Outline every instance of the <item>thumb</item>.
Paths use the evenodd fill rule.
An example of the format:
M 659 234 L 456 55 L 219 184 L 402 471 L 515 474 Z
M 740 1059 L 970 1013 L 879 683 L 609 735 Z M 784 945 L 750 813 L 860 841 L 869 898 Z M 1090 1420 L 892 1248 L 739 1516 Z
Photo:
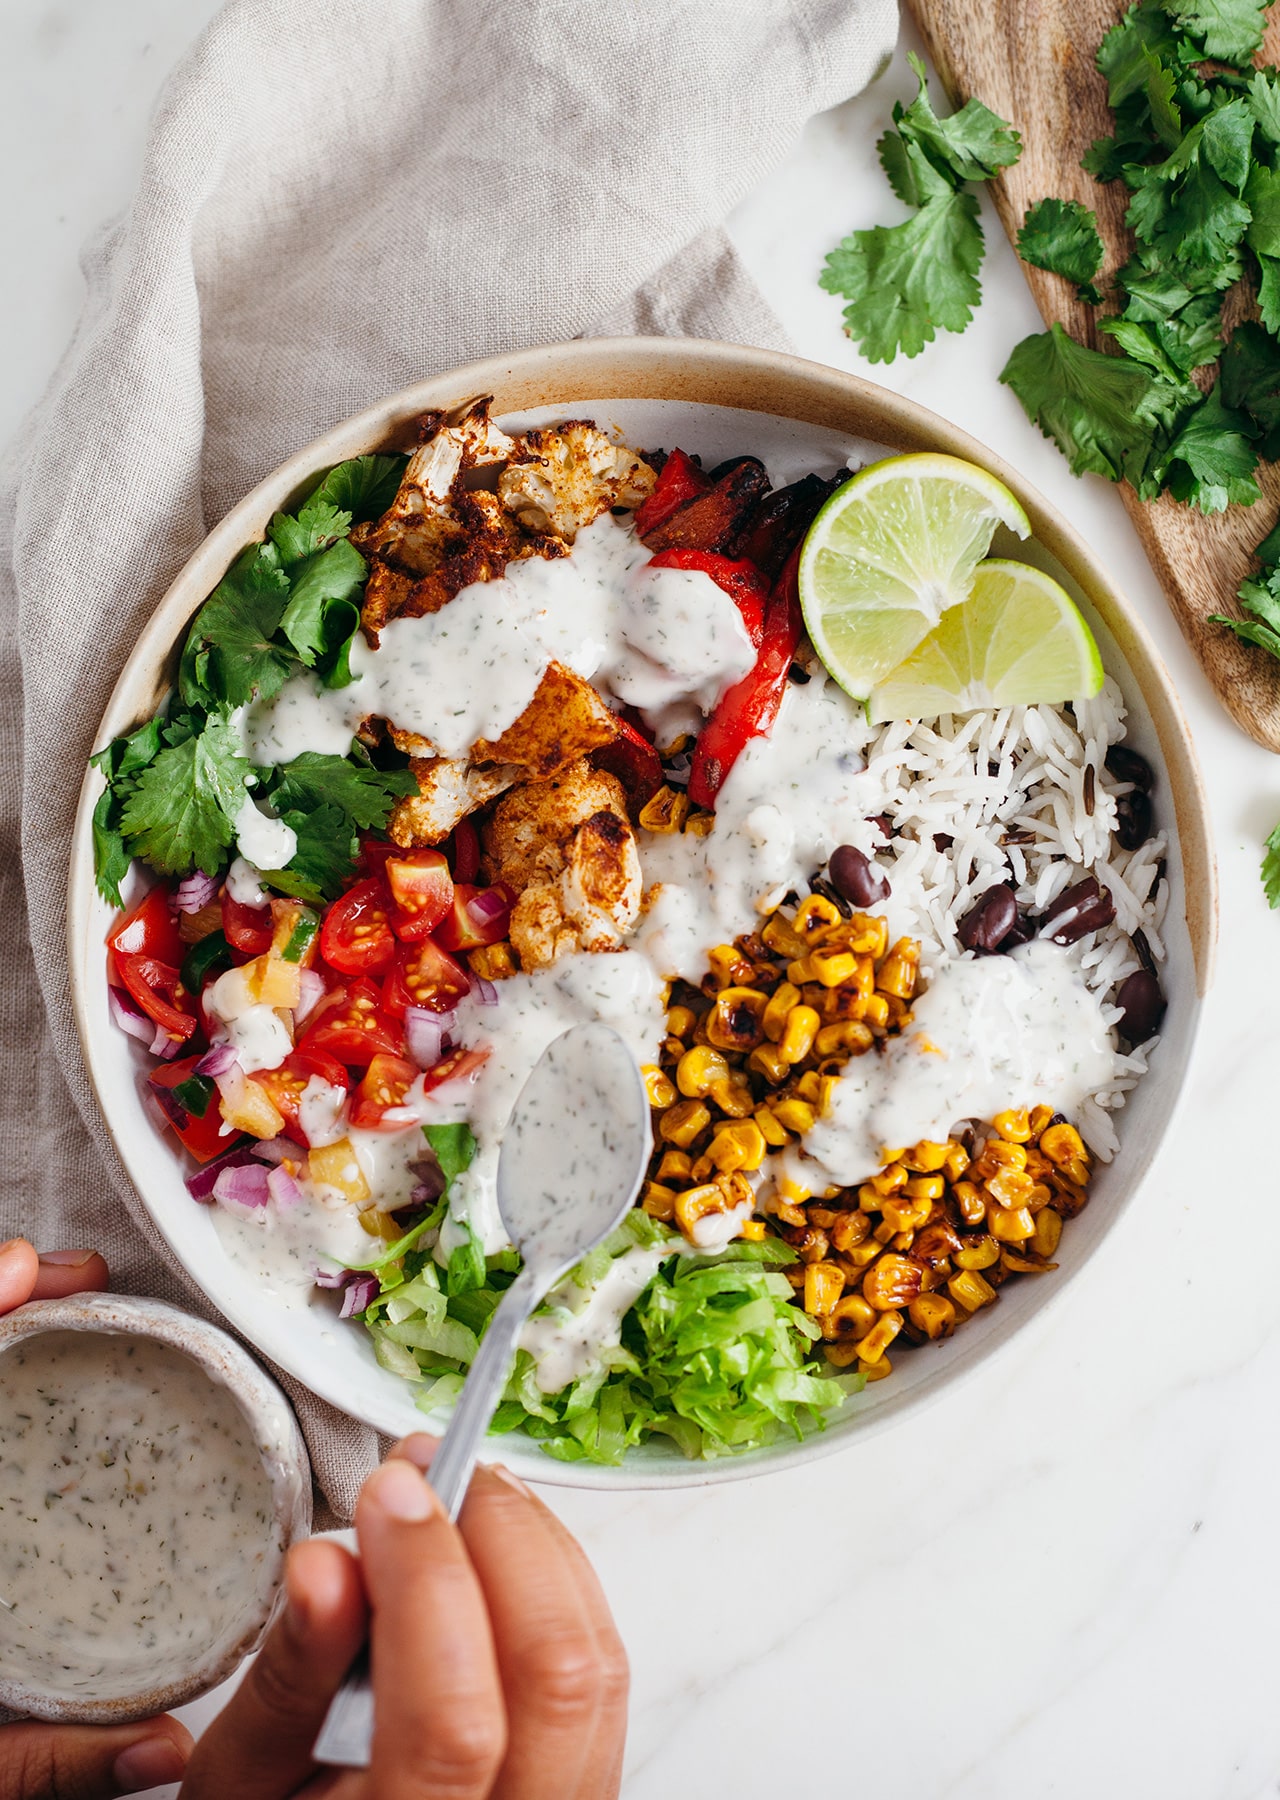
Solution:
M 181 1779 L 193 1744 L 189 1732 L 174 1718 L 164 1716 L 113 1727 L 65 1726 L 26 1722 L 0 1727 L 0 1795 L 6 1800 L 111 1800 Z

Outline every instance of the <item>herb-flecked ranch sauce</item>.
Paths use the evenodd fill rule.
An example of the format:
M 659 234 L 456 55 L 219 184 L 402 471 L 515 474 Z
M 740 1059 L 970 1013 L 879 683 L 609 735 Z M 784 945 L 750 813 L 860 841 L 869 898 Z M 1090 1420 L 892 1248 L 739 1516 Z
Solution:
M 269 1476 L 249 1425 L 231 1394 L 180 1351 L 138 1335 L 52 1330 L 17 1342 L 0 1354 L 0 1675 L 67 1697 L 111 1699 L 171 1680 L 252 1630 L 279 1575 L 281 1555 Z

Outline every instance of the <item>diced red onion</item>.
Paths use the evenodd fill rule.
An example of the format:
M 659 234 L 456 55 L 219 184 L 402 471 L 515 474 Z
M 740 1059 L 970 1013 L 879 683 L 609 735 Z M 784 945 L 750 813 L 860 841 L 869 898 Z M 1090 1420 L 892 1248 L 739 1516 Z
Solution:
M 257 1141 L 252 1146 L 252 1154 L 261 1161 L 268 1164 L 275 1165 L 289 1159 L 300 1158 L 301 1154 L 299 1147 L 286 1137 L 280 1136 L 274 1139 Z
M 169 1122 L 180 1128 L 187 1124 L 190 1116 L 188 1111 L 177 1099 L 172 1090 L 148 1082 L 147 1087 L 156 1104 Z
M 465 909 L 469 917 L 478 927 L 482 927 L 510 910 L 510 899 L 502 889 L 495 887 L 478 891 L 466 901 Z
M 429 1205 L 439 1198 L 448 1184 L 434 1151 L 428 1150 L 408 1163 L 408 1168 L 418 1179 L 411 1195 L 414 1205 Z
M 298 1004 L 294 1011 L 294 1024 L 296 1029 L 315 1007 L 326 992 L 324 980 L 314 969 L 302 969 L 300 973 L 300 996 Z
M 680 788 L 687 787 L 691 774 L 692 759 L 687 753 L 683 752 L 664 765 L 664 776 L 669 785 Z
M 192 1199 L 208 1204 L 213 1198 L 215 1184 L 222 1171 L 255 1164 L 251 1146 L 241 1145 L 225 1153 L 220 1157 L 206 1164 L 186 1179 L 186 1185 Z
M 144 1079 L 139 1084 L 141 1101 L 145 1112 L 158 1133 L 163 1134 L 170 1122 L 165 1108 L 161 1102 L 159 1091 Z
M 195 1065 L 193 1073 L 200 1076 L 214 1078 L 229 1071 L 238 1061 L 235 1049 L 228 1043 L 223 1042 L 215 1045 L 206 1052 Z
M 184 1041 L 174 1037 L 162 1027 L 157 1026 L 153 1040 L 150 1047 L 152 1054 L 165 1061 L 174 1059 L 184 1046 Z
M 313 1271 L 312 1278 L 314 1285 L 324 1289 L 337 1289 L 345 1287 L 351 1272 L 347 1269 L 327 1270 L 317 1266 Z
M 434 1013 L 425 1008 L 410 1006 L 405 1009 L 404 1021 L 406 1040 L 410 1055 L 421 1070 L 432 1067 L 441 1060 L 446 1028 L 444 1021 L 445 1015 Z
M 211 903 L 217 893 L 219 884 L 217 879 L 197 871 L 181 880 L 172 896 L 173 904 L 180 913 L 195 914 Z
M 112 986 L 108 988 L 108 1002 L 113 1019 L 117 1026 L 130 1035 L 151 1046 L 156 1030 L 153 1022 L 146 1017 L 125 991 Z
M 377 1277 L 371 1274 L 357 1274 L 347 1287 L 344 1293 L 339 1313 L 339 1318 L 347 1318 L 364 1311 L 380 1291 L 380 1284 Z
M 251 1161 L 244 1164 L 225 1168 L 219 1172 L 213 1187 L 213 1198 L 231 1209 L 240 1208 L 255 1209 L 265 1206 L 269 1197 L 268 1174 L 261 1164 Z
M 471 995 L 480 1006 L 492 1006 L 497 1004 L 499 999 L 498 989 L 495 983 L 468 970 L 468 976 Z
M 267 1186 L 270 1198 L 280 1208 L 295 1206 L 303 1201 L 302 1191 L 296 1179 L 282 1166 L 276 1166 L 267 1172 Z

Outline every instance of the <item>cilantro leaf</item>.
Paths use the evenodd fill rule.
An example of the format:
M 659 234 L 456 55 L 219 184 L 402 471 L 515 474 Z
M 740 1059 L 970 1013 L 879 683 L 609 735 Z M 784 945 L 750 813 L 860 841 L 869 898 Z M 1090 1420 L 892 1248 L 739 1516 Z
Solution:
M 138 776 L 123 804 L 120 826 L 131 850 L 163 874 L 185 874 L 197 867 L 210 876 L 219 872 L 234 835 L 233 820 L 246 795 L 245 780 L 251 764 L 238 753 L 227 720 L 214 718 L 201 733 L 165 747 Z
M 318 906 L 337 896 L 353 867 L 358 853 L 358 841 L 349 815 L 337 805 L 322 804 L 309 811 L 281 810 L 278 817 L 296 834 L 297 847 L 287 869 L 262 871 L 263 882 L 282 893 Z
M 478 1146 L 470 1126 L 466 1122 L 423 1126 L 424 1133 L 448 1183 L 470 1166 Z
M 915 207 L 925 204 L 928 200 L 951 193 L 955 183 L 936 169 L 919 145 L 895 131 L 889 130 L 877 142 L 877 153 L 883 169 L 896 196 L 906 204 Z
M 1162 0 L 1165 11 L 1199 40 L 1208 56 L 1246 68 L 1261 45 L 1267 0 Z
M 297 668 L 297 660 L 289 649 L 273 642 L 287 602 L 289 583 L 274 544 L 251 545 L 239 556 L 197 614 L 182 654 L 178 687 L 185 705 L 206 707 L 223 701 L 234 708 L 247 703 L 256 695 L 270 699 Z
M 1101 297 L 1092 283 L 1103 261 L 1104 247 L 1097 230 L 1096 216 L 1079 202 L 1048 198 L 1028 208 L 1017 239 L 1018 253 L 1026 262 L 1059 275 L 1076 284 L 1082 297 L 1097 305 Z
M 277 811 L 294 810 L 309 811 L 326 804 L 338 807 L 359 829 L 382 829 L 398 797 L 418 792 L 416 779 L 408 769 L 378 770 L 365 759 L 361 762 L 317 752 L 306 752 L 279 768 L 270 796 Z
M 1280 826 L 1277 826 L 1266 840 L 1266 852 L 1261 867 L 1264 890 L 1269 906 L 1273 908 L 1280 906 Z
M 280 620 L 280 629 L 304 663 L 312 667 L 321 652 L 329 648 L 325 626 L 326 610 L 331 602 L 346 602 L 357 592 L 367 573 L 367 564 L 347 539 L 343 538 L 309 555 L 293 571 L 289 601 Z
M 1153 247 L 1169 264 L 1194 266 L 1222 262 L 1239 243 L 1251 219 L 1250 209 L 1199 156 L 1177 182 L 1170 182 L 1165 175 L 1166 165 L 1131 172 L 1138 184 L 1125 221 L 1138 238 Z
M 827 291 L 846 296 L 845 326 L 871 362 L 891 360 L 900 351 L 912 357 L 934 338 L 937 330 L 963 331 L 981 294 L 977 275 L 984 249 L 976 199 L 965 191 L 931 200 L 901 225 L 854 232 L 828 255 L 820 284 Z
M 1113 338 L 1127 355 L 1146 366 L 1176 389 L 1181 389 L 1188 402 L 1196 400 L 1199 391 L 1186 380 L 1186 370 L 1180 366 L 1165 340 L 1167 328 L 1152 322 L 1139 322 L 1126 317 L 1103 319 L 1099 328 Z
M 907 59 L 919 82 L 918 96 L 905 110 L 897 103 L 892 115 L 903 137 L 917 144 L 937 170 L 954 184 L 990 179 L 1001 169 L 1018 161 L 1021 148 L 1020 135 L 975 97 L 946 119 L 938 119 L 929 101 L 925 66 L 919 57 L 910 52 Z
M 1175 28 L 1165 10 L 1153 0 L 1142 0 L 1141 4 L 1132 7 L 1101 41 L 1096 56 L 1097 67 L 1108 81 L 1108 102 L 1114 112 L 1135 96 L 1146 94 L 1150 75 L 1150 60 L 1155 59 L 1166 65 L 1193 60 L 1193 52 Z
M 1261 434 L 1259 453 L 1268 460 L 1280 460 L 1280 342 L 1256 322 L 1247 321 L 1238 325 L 1221 358 L 1220 370 L 1222 394 L 1228 406 L 1245 411 L 1252 418 Z
M 118 908 L 123 906 L 120 884 L 128 871 L 132 858 L 125 844 L 120 825 L 121 802 L 117 793 L 109 785 L 98 798 L 92 817 L 92 834 L 94 847 L 95 877 L 98 890 L 107 901 Z
M 402 455 L 381 455 L 369 454 L 343 462 L 328 472 L 311 495 L 308 504 L 315 501 L 324 502 L 351 515 L 354 520 L 361 521 L 381 516 L 393 501 L 409 458 Z
M 1056 322 L 1049 332 L 1032 335 L 1017 344 L 999 378 L 1015 391 L 1029 417 L 1061 448 L 1074 473 L 1095 472 L 1114 480 L 1143 476 L 1153 428 L 1172 423 L 1179 406 L 1179 393 L 1130 357 L 1106 355 L 1075 343 Z
M 161 720 L 157 715 L 132 733 L 115 739 L 104 750 L 91 757 L 91 766 L 100 769 L 109 782 L 123 781 L 151 763 L 161 747 Z
M 1249 105 L 1260 131 L 1275 145 L 1280 145 L 1280 74 L 1273 68 L 1256 71 L 1249 83 Z
M 313 495 L 293 518 L 277 511 L 267 529 L 267 536 L 275 546 L 282 564 L 287 570 L 346 536 L 352 524 L 351 514 L 336 507 L 326 499 Z
M 1184 420 L 1153 474 L 1179 499 L 1207 513 L 1221 512 L 1229 504 L 1251 504 L 1261 496 L 1254 475 L 1258 456 L 1251 439 L 1254 429 L 1245 415 L 1225 405 L 1219 383 Z

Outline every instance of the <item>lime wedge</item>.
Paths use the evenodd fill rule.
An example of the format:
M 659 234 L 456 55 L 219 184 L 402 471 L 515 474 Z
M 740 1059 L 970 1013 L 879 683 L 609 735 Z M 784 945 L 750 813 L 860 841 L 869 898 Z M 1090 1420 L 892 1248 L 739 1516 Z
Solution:
M 806 538 L 799 566 L 799 591 L 808 635 L 830 673 L 853 698 L 862 699 L 931 631 L 945 612 L 967 598 L 975 569 L 987 552 L 997 523 L 1003 523 L 1023 539 L 1031 533 L 1028 519 L 1010 490 L 984 470 L 948 455 L 927 453 L 888 458 L 861 471 L 835 493 L 817 517 Z
M 1045 572 L 1018 562 L 993 558 L 978 565 L 969 600 L 945 613 L 939 624 L 873 692 L 866 708 L 871 722 L 924 718 L 1020 704 L 1052 704 L 1094 696 L 1102 687 L 1104 672 L 1098 649 L 1087 623 L 1062 587 Z

